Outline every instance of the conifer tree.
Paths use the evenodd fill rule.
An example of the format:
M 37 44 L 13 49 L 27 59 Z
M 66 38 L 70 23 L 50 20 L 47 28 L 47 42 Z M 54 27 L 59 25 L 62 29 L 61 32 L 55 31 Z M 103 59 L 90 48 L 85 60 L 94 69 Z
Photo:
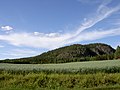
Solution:
M 120 46 L 117 46 L 117 48 L 115 54 L 115 59 L 120 59 Z

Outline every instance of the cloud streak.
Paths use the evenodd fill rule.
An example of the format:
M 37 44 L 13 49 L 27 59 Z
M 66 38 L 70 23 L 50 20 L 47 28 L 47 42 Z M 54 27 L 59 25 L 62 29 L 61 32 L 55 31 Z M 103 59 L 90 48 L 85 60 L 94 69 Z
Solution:
M 114 13 L 120 10 L 120 5 L 116 6 L 113 8 L 108 7 L 107 4 L 111 3 L 109 2 L 103 2 L 105 3 L 101 3 L 103 4 L 99 6 L 96 12 L 96 14 L 94 14 L 93 18 L 89 18 L 84 21 L 79 27 L 76 31 L 75 29 L 74 32 L 61 34 L 62 33 L 50 33 L 46 34 L 38 32 L 30 33 L 11 33 L 7 35 L 0 35 L 0 40 L 6 41 L 13 45 L 20 46 L 24 46 L 40 48 L 51 49 L 57 48 L 63 46 L 67 44 L 70 44 L 82 41 L 89 40 L 94 40 L 110 36 L 120 35 L 119 32 L 120 34 L 120 28 L 115 28 L 108 30 L 96 31 L 88 32 L 90 31 L 85 32 L 83 31 L 87 30 L 95 25 L 101 21 L 102 21 L 110 16 Z
M 5 31 L 10 31 L 14 29 L 10 26 L 2 26 L 1 29 Z
M 120 28 L 115 28 L 113 29 L 106 30 L 98 31 L 93 31 L 85 33 L 83 33 L 77 37 L 72 39 L 70 42 L 71 43 L 77 42 L 80 41 L 78 42 L 82 41 L 95 40 L 107 37 L 112 36 L 120 35 Z

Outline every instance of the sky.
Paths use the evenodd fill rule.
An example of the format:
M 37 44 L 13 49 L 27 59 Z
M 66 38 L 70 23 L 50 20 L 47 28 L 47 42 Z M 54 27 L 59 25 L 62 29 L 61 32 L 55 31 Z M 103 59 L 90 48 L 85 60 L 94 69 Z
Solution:
M 55 49 L 61 47 L 73 44 L 79 44 L 100 43 L 105 43 L 112 46 L 114 48 L 116 48 L 119 44 L 120 46 L 120 0 L 0 0 L 0 59 L 6 59 L 17 58 L 28 57 L 38 55 L 44 52 Z

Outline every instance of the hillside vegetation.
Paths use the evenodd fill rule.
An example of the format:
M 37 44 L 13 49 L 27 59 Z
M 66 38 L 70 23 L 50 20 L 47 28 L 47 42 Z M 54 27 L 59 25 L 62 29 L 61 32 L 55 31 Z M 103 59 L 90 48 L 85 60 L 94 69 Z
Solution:
M 1 61 L 0 62 L 3 63 L 9 63 L 24 64 L 41 64 L 56 63 L 60 63 L 73 62 L 88 61 L 103 60 L 109 60 L 114 58 L 115 49 L 114 49 L 109 45 L 101 43 L 96 43 L 92 44 L 83 45 L 79 44 L 76 44 L 64 47 L 63 47 L 53 50 L 43 53 L 40 55 L 33 57 L 25 58 L 17 59 L 13 59 L 9 60 L 9 59 Z

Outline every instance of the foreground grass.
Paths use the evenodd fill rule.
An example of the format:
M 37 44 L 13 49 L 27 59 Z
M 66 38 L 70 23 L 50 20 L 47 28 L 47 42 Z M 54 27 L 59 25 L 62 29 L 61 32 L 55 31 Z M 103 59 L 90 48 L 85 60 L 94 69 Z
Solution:
M 46 88 L 37 88 L 31 89 L 19 87 L 10 87 L 0 88 L 0 90 L 120 90 L 120 86 L 109 86 L 105 87 L 101 87 L 89 88 L 85 89 L 81 88 L 82 89 L 78 88 L 71 88 L 73 89 L 63 88 L 52 89 Z
M 120 60 L 108 60 L 104 61 L 97 61 L 81 62 L 68 63 L 60 64 L 10 64 L 0 63 L 0 70 L 4 70 L 14 72 L 14 71 L 17 72 L 15 71 L 22 72 L 35 72 L 33 73 L 37 72 L 35 73 L 39 72 L 43 72 L 48 74 L 53 73 L 73 73 L 73 74 L 77 73 L 75 74 L 79 73 L 83 74 L 92 73 L 99 73 L 97 72 L 106 73 L 120 73 Z
M 6 72 L 2 72 L 0 75 L 0 90 L 21 90 L 19 89 L 26 90 L 81 90 L 108 90 L 115 90 L 120 89 L 120 73 L 113 73 L 109 74 L 105 73 L 87 74 L 55 74 L 49 74 L 41 73 L 37 74 L 33 73 L 19 74 L 13 74 Z

